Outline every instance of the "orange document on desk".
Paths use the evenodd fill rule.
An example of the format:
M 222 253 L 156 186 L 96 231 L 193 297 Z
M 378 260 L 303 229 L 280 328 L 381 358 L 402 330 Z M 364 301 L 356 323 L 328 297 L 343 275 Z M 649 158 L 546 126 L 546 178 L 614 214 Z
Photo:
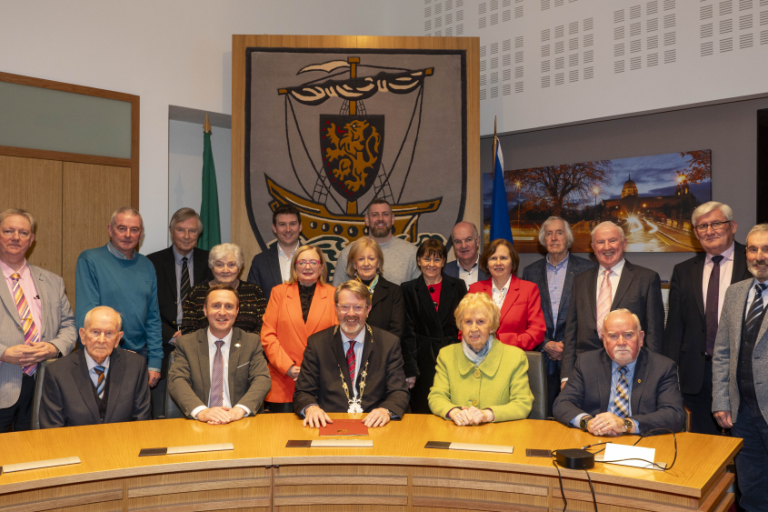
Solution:
M 334 419 L 332 424 L 328 423 L 325 427 L 320 427 L 319 432 L 320 436 L 368 436 L 368 428 L 363 423 L 361 419 Z

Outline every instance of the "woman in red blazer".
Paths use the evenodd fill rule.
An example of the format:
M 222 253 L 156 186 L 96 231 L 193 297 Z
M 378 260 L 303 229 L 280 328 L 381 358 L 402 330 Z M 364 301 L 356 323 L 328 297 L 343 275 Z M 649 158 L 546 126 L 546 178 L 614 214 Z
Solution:
M 469 293 L 483 292 L 490 295 L 500 310 L 500 324 L 495 336 L 503 343 L 515 346 L 527 351 L 532 350 L 543 342 L 546 328 L 540 301 L 539 288 L 533 283 L 519 279 L 515 276 L 519 263 L 519 256 L 511 243 L 500 238 L 490 243 L 483 252 L 479 264 L 480 268 L 489 273 L 492 277 L 486 280 L 477 282 L 470 286 Z
M 295 383 L 298 376 L 309 336 L 338 323 L 334 299 L 335 288 L 325 283 L 327 276 L 325 260 L 320 250 L 312 246 L 306 245 L 296 250 L 291 262 L 291 280 L 273 288 L 263 319 L 261 336 L 264 352 L 268 360 L 272 384 L 271 389 L 265 400 L 265 406 L 271 412 L 286 412 L 293 413 L 293 398 Z

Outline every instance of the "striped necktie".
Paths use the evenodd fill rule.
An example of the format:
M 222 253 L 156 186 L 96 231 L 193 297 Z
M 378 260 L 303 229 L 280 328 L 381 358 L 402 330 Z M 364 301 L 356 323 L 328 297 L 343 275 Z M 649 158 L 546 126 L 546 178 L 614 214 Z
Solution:
M 609 412 L 621 418 L 625 418 L 629 417 L 629 387 L 626 375 L 628 371 L 628 367 L 624 366 L 619 368 L 620 376 L 617 383 L 615 397 L 614 401 Z
M 32 316 L 31 311 L 20 284 L 20 274 L 15 273 L 10 276 L 14 284 L 12 290 L 24 334 L 24 340 L 26 345 L 31 345 L 40 341 L 40 334 Z M 33 376 L 36 370 L 37 362 L 28 366 L 23 367 L 22 370 L 27 376 Z
M 181 276 L 180 297 L 182 306 L 188 297 L 190 292 L 191 287 L 188 266 L 188 258 L 183 256 L 182 261 Z
M 105 371 L 105 367 L 101 366 L 95 366 L 92 370 L 96 373 L 97 377 L 96 391 L 98 396 L 103 399 L 103 397 L 105 386 L 105 377 L 104 375 Z
M 599 336 L 602 336 L 603 322 L 606 315 L 610 312 L 612 301 L 612 290 L 609 277 L 612 272 L 610 269 L 605 269 L 603 278 L 598 296 L 597 309 L 597 331 Z
M 348 366 L 349 373 L 350 379 L 354 388 L 355 384 L 355 380 L 356 360 L 354 349 L 355 340 L 349 340 L 350 346 L 346 354 L 346 358 Z
M 764 304 L 762 296 L 762 293 L 768 285 L 760 283 L 756 283 L 754 299 L 746 319 L 745 326 L 746 324 L 746 332 L 750 332 L 757 327 L 760 321 L 763 310 Z
M 215 354 L 211 379 L 211 390 L 210 394 L 209 407 L 219 407 L 223 406 L 223 379 L 224 375 L 223 355 L 221 349 L 224 343 L 221 339 L 215 342 L 217 349 Z

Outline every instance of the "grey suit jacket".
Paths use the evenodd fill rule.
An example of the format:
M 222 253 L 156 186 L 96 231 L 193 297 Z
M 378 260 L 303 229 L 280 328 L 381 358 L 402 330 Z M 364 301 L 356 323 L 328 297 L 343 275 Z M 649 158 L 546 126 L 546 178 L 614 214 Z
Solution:
M 664 309 L 659 275 L 652 270 L 632 264 L 626 259 L 617 288 L 614 292 L 611 310 L 625 308 L 637 315 L 640 320 L 642 329 L 645 333 L 644 346 L 656 353 L 661 353 L 664 324 Z M 568 378 L 573 370 L 577 354 L 587 351 L 600 349 L 604 346 L 597 333 L 597 285 L 599 265 L 578 275 L 574 280 L 573 293 L 569 306 L 564 339 L 564 348 L 561 372 L 561 378 Z
M 262 252 L 254 257 L 248 274 L 247 281 L 255 284 L 260 287 L 264 294 L 266 300 L 268 303 L 272 288 L 283 283 L 278 254 L 278 245 L 276 242 L 273 246 Z
M 29 265 L 30 271 L 40 298 L 42 318 L 41 341 L 51 343 L 65 356 L 74 348 L 77 338 L 74 316 L 65 292 L 63 278 L 37 266 Z M 13 345 L 24 344 L 24 335 L 16 304 L 4 279 L 0 286 L 0 354 Z M 11 407 L 19 400 L 23 372 L 19 365 L 0 363 L 0 409 Z M 36 299 L 27 297 L 28 301 Z
M 193 333 L 180 337 L 174 352 L 175 358 L 168 374 L 170 395 L 185 415 L 189 417 L 191 412 L 200 405 L 207 407 L 211 388 L 211 373 L 207 329 L 201 329 Z M 229 354 L 228 373 L 229 392 L 232 406 L 241 404 L 249 408 L 252 414 L 256 414 L 271 387 L 271 379 L 259 335 L 245 332 L 238 328 L 234 328 Z
M 102 423 L 100 417 L 91 379 L 89 376 L 84 347 L 76 352 L 53 363 L 46 370 L 40 407 L 40 428 L 50 428 L 98 424 Z M 150 397 L 146 359 L 132 352 L 117 348 L 111 353 L 108 373 L 109 387 L 107 407 L 104 423 L 113 423 L 146 420 L 150 420 Z
M 640 433 L 645 433 L 656 428 L 666 428 L 676 432 L 682 431 L 685 425 L 685 415 L 682 397 L 678 385 L 676 364 L 670 359 L 642 348 L 638 354 L 630 396 L 631 418 L 638 421 Z M 575 368 L 567 384 L 555 400 L 553 411 L 556 420 L 567 426 L 578 414 L 585 413 L 594 416 L 608 410 L 611 388 L 611 360 L 605 349 L 583 353 L 578 357 Z
M 459 269 L 458 260 L 454 260 L 454 261 L 447 263 L 443 269 L 443 273 L 447 275 L 455 278 L 459 278 Z M 477 281 L 481 281 L 492 277 L 481 269 L 480 269 L 478 264 L 478 270 Z
M 732 285 L 727 288 L 719 323 L 712 364 L 713 395 L 712 412 L 730 411 L 734 424 L 737 420 L 740 403 L 737 371 L 747 296 L 754 279 L 748 279 Z M 768 319 L 764 318 L 759 330 L 752 357 L 753 374 L 756 397 L 764 418 L 768 423 L 768 360 Z

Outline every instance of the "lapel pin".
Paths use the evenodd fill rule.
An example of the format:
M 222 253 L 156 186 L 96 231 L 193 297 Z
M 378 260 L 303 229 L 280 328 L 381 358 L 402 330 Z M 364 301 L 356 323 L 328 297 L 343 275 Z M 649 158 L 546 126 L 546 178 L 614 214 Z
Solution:
M 641 379 L 637 379 L 639 380 L 636 382 L 641 383 Z
M 241 345 L 238 343 L 237 342 L 234 346 L 236 347 L 234 348 L 240 348 Z

